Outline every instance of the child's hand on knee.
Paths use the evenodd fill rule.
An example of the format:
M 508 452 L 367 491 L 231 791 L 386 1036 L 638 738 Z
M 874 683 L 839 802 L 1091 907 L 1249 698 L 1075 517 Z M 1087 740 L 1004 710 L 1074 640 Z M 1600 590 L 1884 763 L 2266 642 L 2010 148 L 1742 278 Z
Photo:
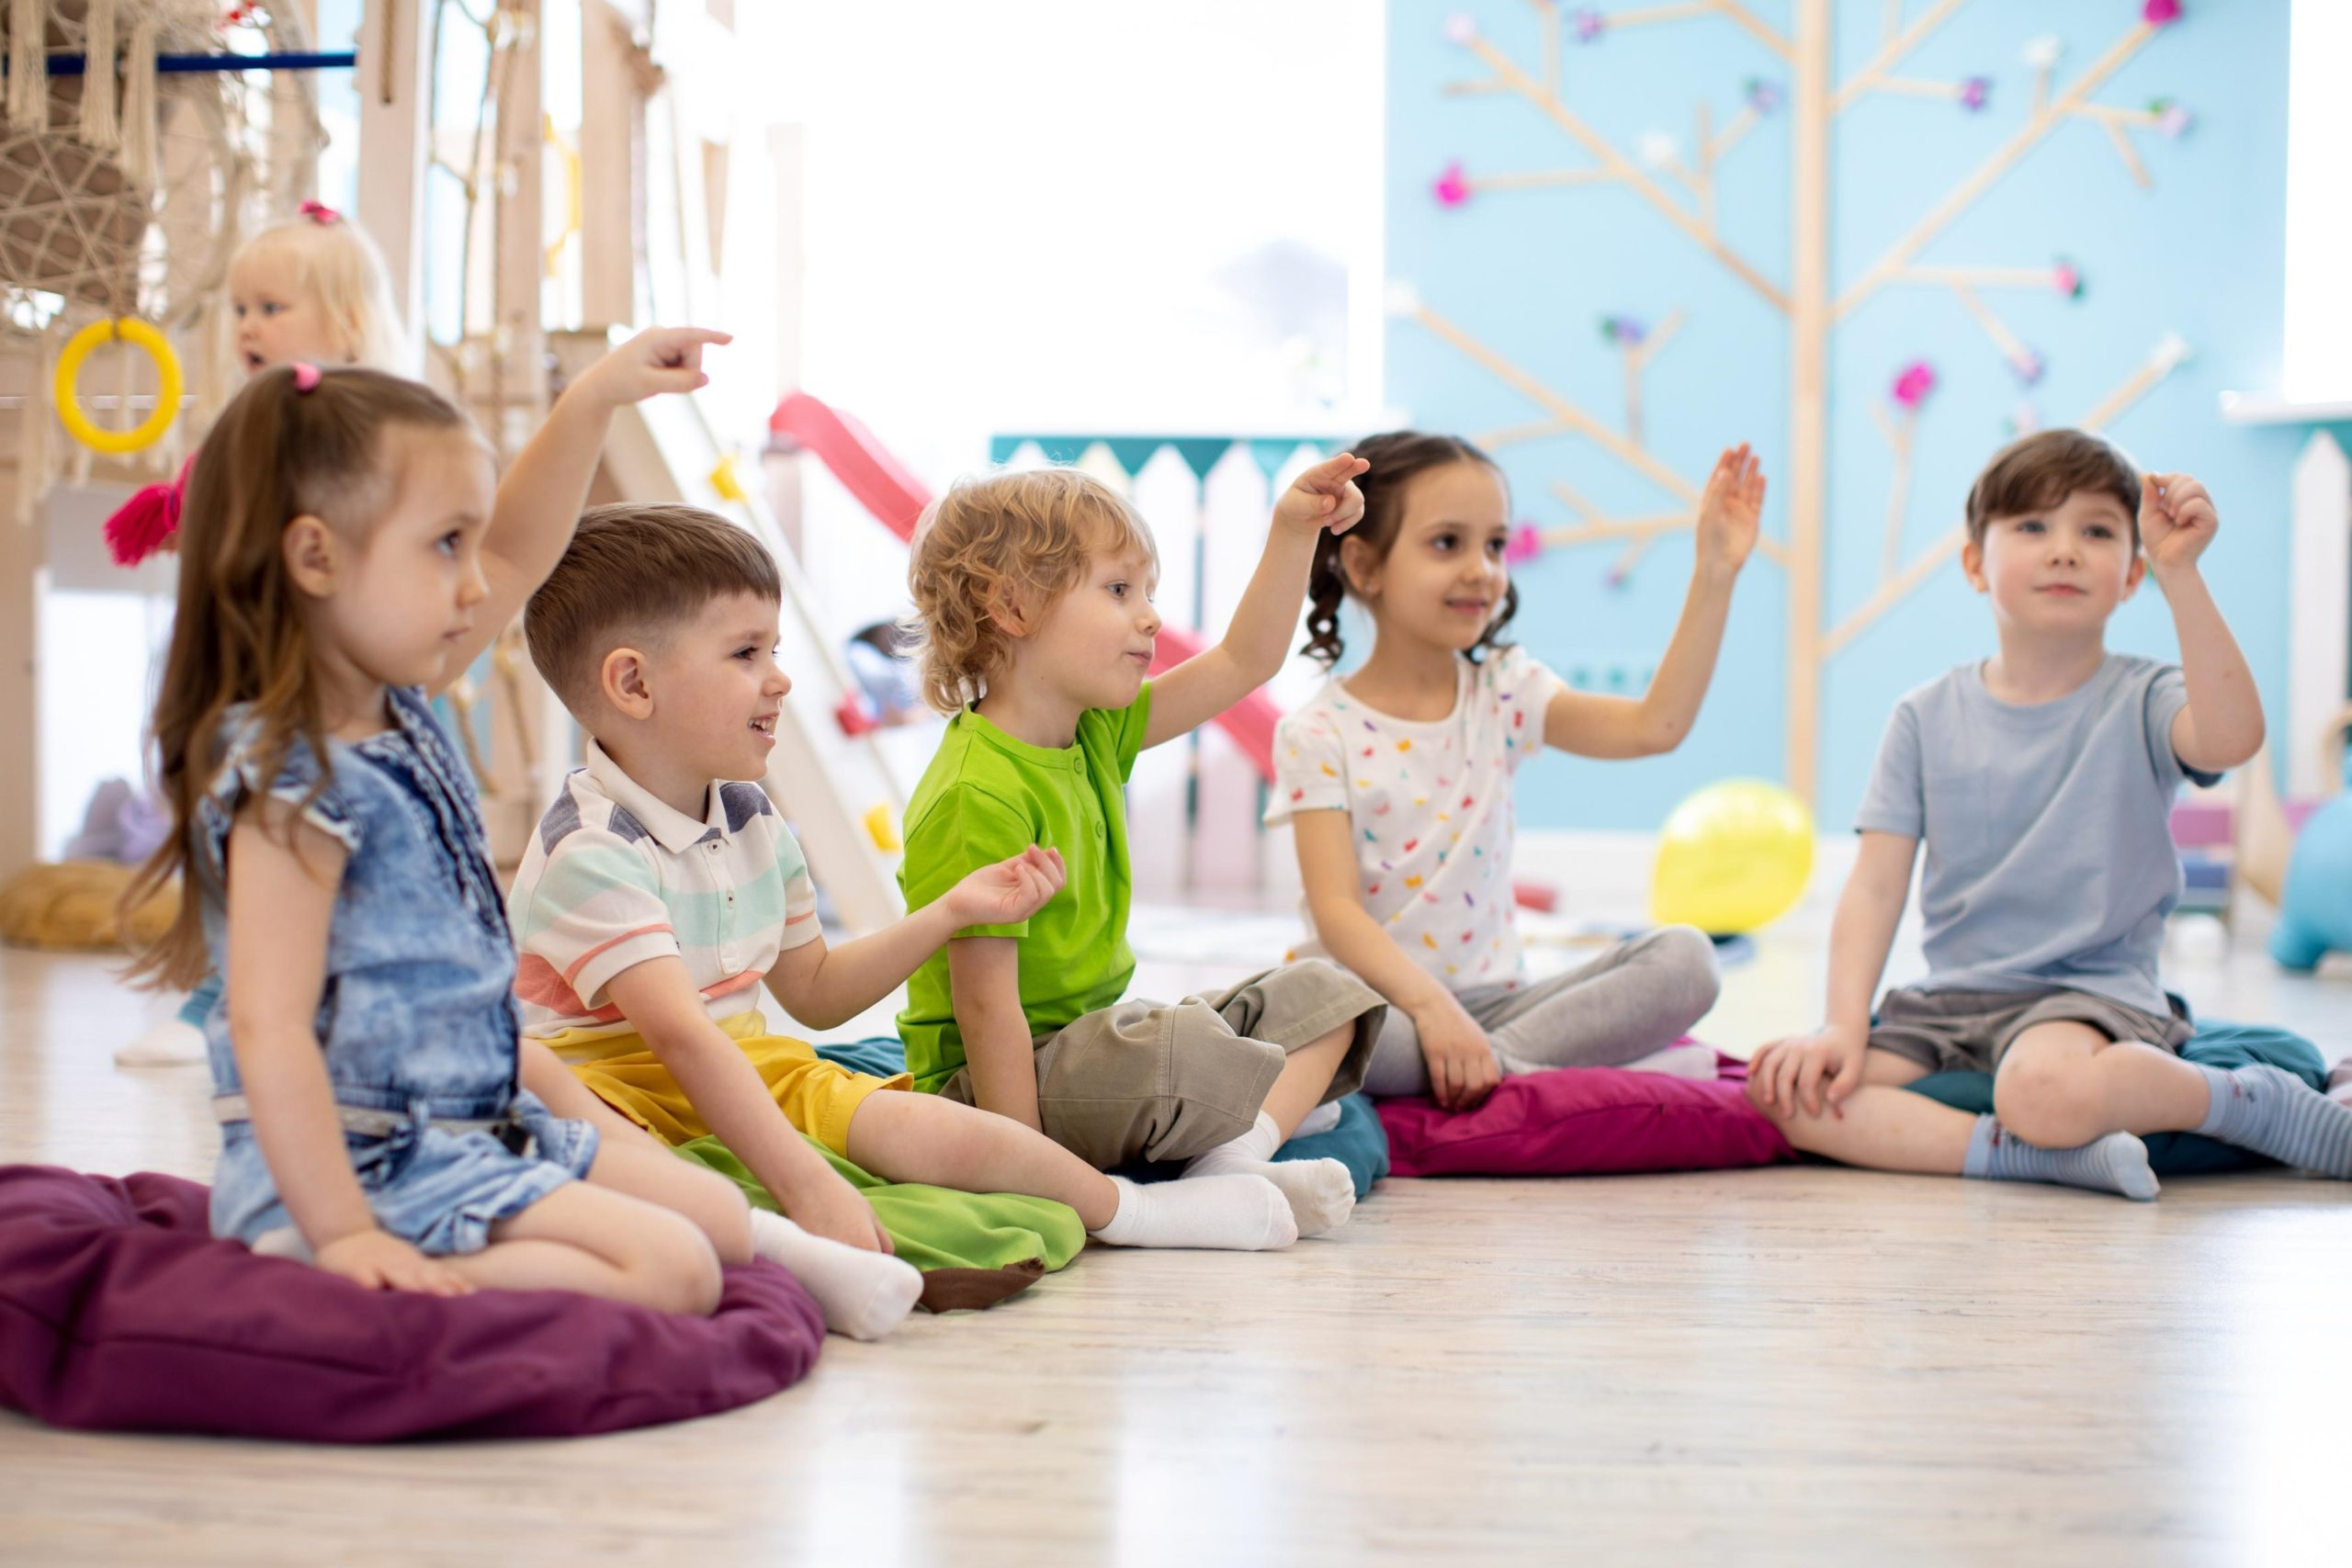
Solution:
M 1761 1047 L 1750 1060 L 1747 1091 L 1750 1101 L 1769 1113 L 1820 1115 L 1825 1108 L 1842 1118 L 1842 1104 L 1860 1084 L 1867 1041 L 1832 1025 L 1812 1034 L 1781 1038 Z
M 785 1215 L 808 1232 L 859 1249 L 894 1255 L 894 1244 L 870 1204 L 852 1184 L 827 1167 L 822 1176 L 796 1186 L 791 1191 L 775 1193 Z
M 1430 1081 L 1430 1096 L 1446 1110 L 1469 1111 L 1482 1104 L 1500 1081 L 1500 1067 L 1489 1039 L 1451 993 L 1444 993 L 1436 1004 L 1414 1015 L 1415 1027 Z
M 372 1290 L 395 1290 L 446 1296 L 470 1294 L 474 1287 L 448 1265 L 424 1255 L 404 1240 L 372 1227 L 340 1237 L 315 1252 L 315 1266 Z

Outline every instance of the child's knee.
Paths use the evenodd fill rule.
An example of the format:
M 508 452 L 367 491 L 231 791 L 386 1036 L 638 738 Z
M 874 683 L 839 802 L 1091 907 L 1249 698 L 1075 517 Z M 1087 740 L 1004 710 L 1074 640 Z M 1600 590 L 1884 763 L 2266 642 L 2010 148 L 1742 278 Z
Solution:
M 701 1226 L 681 1214 L 663 1210 L 632 1239 L 630 1270 L 643 1282 L 645 1302 L 663 1311 L 706 1316 L 717 1309 L 722 1288 L 721 1264 L 717 1249 Z
M 2075 1062 L 2035 1055 L 2020 1055 L 2004 1063 L 1995 1081 L 1994 1113 L 2007 1129 L 2028 1142 L 2048 1147 L 2071 1147 L 2107 1129 L 2094 1127 L 2098 1107 L 2088 1078 Z
M 1704 932 L 1687 925 L 1664 926 L 1653 934 L 1654 953 L 1662 970 L 1673 978 L 1679 1011 L 1687 1011 L 1693 1021 L 1713 1006 L 1720 993 L 1721 973 L 1715 943 Z
M 721 1266 L 747 1264 L 752 1258 L 752 1224 L 749 1202 L 739 1186 L 714 1171 L 688 1167 L 684 1173 L 689 1178 L 690 1206 L 684 1210 L 704 1231 Z

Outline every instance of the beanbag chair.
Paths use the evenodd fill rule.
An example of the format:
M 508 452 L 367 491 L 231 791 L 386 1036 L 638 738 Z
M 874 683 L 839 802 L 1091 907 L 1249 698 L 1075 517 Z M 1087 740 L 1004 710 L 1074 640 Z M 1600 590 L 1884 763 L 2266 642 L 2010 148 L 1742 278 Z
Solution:
M 1339 1125 L 1325 1133 L 1287 1142 L 1273 1157 L 1279 1161 L 1329 1157 L 1338 1159 L 1350 1169 L 1359 1200 L 1366 1195 L 1374 1182 L 1390 1170 L 1386 1137 L 1367 1097 L 1354 1094 L 1340 1100 L 1341 1118 Z M 894 1036 L 879 1036 L 851 1043 L 817 1046 L 818 1054 L 855 1072 L 886 1077 L 905 1070 L 904 1043 Z M 1178 1173 L 1175 1165 L 1141 1165 L 1120 1172 L 1141 1180 L 1167 1179 Z
M 0 1402 L 59 1427 L 209 1433 L 308 1441 L 369 1442 L 414 1438 L 547 1437 L 602 1432 L 684 1419 L 752 1403 L 798 1382 L 815 1362 L 824 1334 L 817 1306 L 786 1271 L 763 1262 L 729 1270 L 718 1314 L 700 1319 L 560 1292 L 483 1292 L 458 1299 L 368 1290 L 300 1262 L 254 1256 L 240 1244 L 209 1235 L 204 1186 L 152 1172 L 113 1179 L 44 1166 L 0 1166 Z
M 1729 1168 L 1787 1162 L 1797 1157 L 1777 1128 L 1745 1100 L 1745 1064 L 1719 1054 L 1718 1077 L 1711 1081 L 1613 1068 L 1566 1068 L 1505 1077 L 1480 1108 L 1464 1113 L 1446 1111 L 1424 1096 L 1380 1101 L 1377 1113 L 1386 1131 L 1393 1173 L 1403 1178 L 1455 1175 L 1569 1175 Z
M 2264 1062 L 2296 1074 L 2316 1089 L 2324 1089 L 2328 1071 L 2318 1049 L 2307 1039 L 2279 1027 L 2211 1021 L 2204 1022 L 2180 1053 L 2185 1059 L 2225 1070 Z M 2192 1133 L 2176 1132 L 2144 1134 L 2151 1168 L 2159 1175 L 2209 1174 L 2269 1167 L 2275 1163 L 2267 1157 Z M 1992 1076 L 1970 1071 L 1931 1074 L 1904 1087 L 1975 1115 L 1993 1111 Z
M 926 1185 L 887 1183 L 811 1139 L 809 1145 L 869 1201 L 899 1257 L 924 1273 L 920 1303 L 933 1313 L 990 1306 L 1067 1265 L 1085 1246 L 1088 1238 L 1077 1213 L 1064 1203 L 1038 1197 L 1006 1193 L 972 1193 Z M 729 1178 L 756 1207 L 776 1211 L 775 1199 L 720 1140 L 707 1136 L 677 1146 L 673 1152 Z

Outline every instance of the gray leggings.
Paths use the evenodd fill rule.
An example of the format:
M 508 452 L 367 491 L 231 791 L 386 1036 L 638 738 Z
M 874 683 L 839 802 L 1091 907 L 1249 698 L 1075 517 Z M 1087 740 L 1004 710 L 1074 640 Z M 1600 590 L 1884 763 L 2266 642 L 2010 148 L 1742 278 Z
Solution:
M 1688 926 L 1668 926 L 1620 943 L 1572 972 L 1514 988 L 1498 984 L 1465 987 L 1454 993 L 1466 1012 L 1487 1034 L 1504 1075 L 1518 1075 L 1561 1067 L 1620 1066 L 1657 1051 L 1679 1037 L 1713 1005 L 1720 986 L 1713 943 L 1702 933 Z M 1373 1052 L 1363 1088 L 1374 1096 L 1425 1095 L 1430 1085 L 1414 1022 L 1402 1009 L 1390 1007 Z

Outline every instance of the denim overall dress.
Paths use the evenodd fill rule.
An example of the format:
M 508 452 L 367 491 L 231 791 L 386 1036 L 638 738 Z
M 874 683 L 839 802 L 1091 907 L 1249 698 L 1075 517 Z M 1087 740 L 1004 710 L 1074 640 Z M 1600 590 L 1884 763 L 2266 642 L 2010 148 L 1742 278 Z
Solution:
M 299 737 L 272 777 L 260 773 L 257 720 L 233 708 L 220 728 L 227 742 L 212 787 L 198 807 L 201 916 L 215 972 L 227 973 L 226 868 L 229 836 L 237 810 L 265 794 L 285 803 L 349 852 L 330 923 L 323 987 L 315 1020 L 352 1166 L 380 1228 L 433 1255 L 480 1251 L 492 1224 L 518 1213 L 589 1168 L 598 1145 L 594 1125 L 558 1118 L 517 1083 L 518 1007 L 513 992 L 516 960 L 470 777 L 419 690 L 390 690 L 391 728 L 356 742 L 329 741 L 330 778 L 314 800 L 320 761 Z M 277 1235 L 293 1226 L 250 1123 L 228 1025 L 229 1007 L 214 1007 L 204 1024 L 223 1143 L 209 1207 L 214 1235 L 300 1252 Z

